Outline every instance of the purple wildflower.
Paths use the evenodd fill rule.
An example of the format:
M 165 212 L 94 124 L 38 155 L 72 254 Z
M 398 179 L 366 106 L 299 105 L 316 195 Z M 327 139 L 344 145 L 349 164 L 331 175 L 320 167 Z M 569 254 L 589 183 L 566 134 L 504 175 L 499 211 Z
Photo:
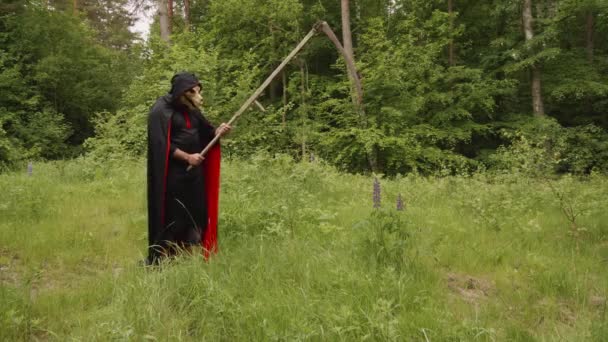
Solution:
M 30 162 L 27 167 L 27 172 L 28 176 L 32 176 L 33 170 L 33 164 Z
M 378 209 L 376 208 L 380 208 L 381 202 L 381 191 L 380 184 L 377 178 L 375 178 L 373 185 L 373 208 Z
M 405 205 L 402 198 L 401 194 L 399 192 L 397 199 L 396 205 L 397 211 L 404 211 L 405 207 Z

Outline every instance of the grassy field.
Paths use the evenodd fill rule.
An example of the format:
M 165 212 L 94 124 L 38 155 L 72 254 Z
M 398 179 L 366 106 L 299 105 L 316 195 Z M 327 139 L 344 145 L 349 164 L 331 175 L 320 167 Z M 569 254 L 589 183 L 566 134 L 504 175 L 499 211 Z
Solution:
M 183 257 L 151 270 L 137 265 L 144 255 L 146 240 L 145 164 L 141 162 L 114 162 L 103 167 L 87 160 L 36 164 L 31 178 L 24 173 L 0 174 L 0 340 L 190 340 L 195 341 L 286 340 L 513 341 L 608 341 L 608 177 L 595 175 L 585 179 L 534 180 L 518 175 L 430 178 L 414 176 L 380 180 L 382 208 L 372 208 L 373 177 L 342 174 L 321 164 L 296 164 L 287 159 L 256 158 L 250 162 L 229 161 L 223 165 L 220 228 L 220 253 L 208 263 L 197 257 Z M 399 193 L 405 204 L 403 212 L 395 209 Z

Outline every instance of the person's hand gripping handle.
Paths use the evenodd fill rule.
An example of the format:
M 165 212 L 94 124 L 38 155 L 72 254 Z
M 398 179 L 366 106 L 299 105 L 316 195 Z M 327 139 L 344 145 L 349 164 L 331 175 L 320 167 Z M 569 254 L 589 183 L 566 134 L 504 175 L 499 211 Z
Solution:
M 222 123 L 219 127 L 216 128 L 215 133 L 215 137 L 207 146 L 204 150 L 200 153 L 191 154 L 187 159 L 189 165 L 186 171 L 190 171 L 193 167 L 197 166 L 204 160 L 204 156 L 220 137 L 227 134 L 232 130 L 232 126 L 226 123 Z

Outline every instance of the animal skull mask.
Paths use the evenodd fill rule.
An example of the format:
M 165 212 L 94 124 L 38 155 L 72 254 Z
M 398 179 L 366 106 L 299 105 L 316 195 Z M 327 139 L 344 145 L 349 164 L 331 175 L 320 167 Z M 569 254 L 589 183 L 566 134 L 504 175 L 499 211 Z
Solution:
M 202 104 L 202 97 L 200 93 L 202 88 L 199 80 L 193 73 L 187 72 L 181 72 L 174 75 L 171 80 L 171 89 L 169 93 L 172 97 L 172 101 L 177 102 L 191 109 L 199 108 Z
M 201 107 L 203 102 L 202 96 L 200 92 L 201 90 L 200 86 L 196 86 L 193 88 L 188 90 L 181 95 L 179 99 L 181 103 L 185 105 L 191 109 L 197 109 Z

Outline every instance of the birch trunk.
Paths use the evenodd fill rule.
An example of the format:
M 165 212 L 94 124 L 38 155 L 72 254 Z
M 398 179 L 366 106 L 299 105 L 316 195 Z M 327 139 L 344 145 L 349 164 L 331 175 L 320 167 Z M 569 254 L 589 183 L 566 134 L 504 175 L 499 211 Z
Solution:
M 160 31 L 161 39 L 169 44 L 170 39 L 169 20 L 167 10 L 167 0 L 158 0 L 158 9 L 159 19 Z
M 531 80 L 531 89 L 533 112 L 535 116 L 544 116 L 544 107 L 542 95 L 541 74 L 539 66 L 533 65 L 530 70 Z M 523 0 L 523 11 L 522 15 L 525 38 L 527 42 L 534 38 L 532 8 L 532 0 Z
M 184 0 L 184 18 L 185 22 L 186 30 L 189 31 L 190 23 L 190 0 Z

